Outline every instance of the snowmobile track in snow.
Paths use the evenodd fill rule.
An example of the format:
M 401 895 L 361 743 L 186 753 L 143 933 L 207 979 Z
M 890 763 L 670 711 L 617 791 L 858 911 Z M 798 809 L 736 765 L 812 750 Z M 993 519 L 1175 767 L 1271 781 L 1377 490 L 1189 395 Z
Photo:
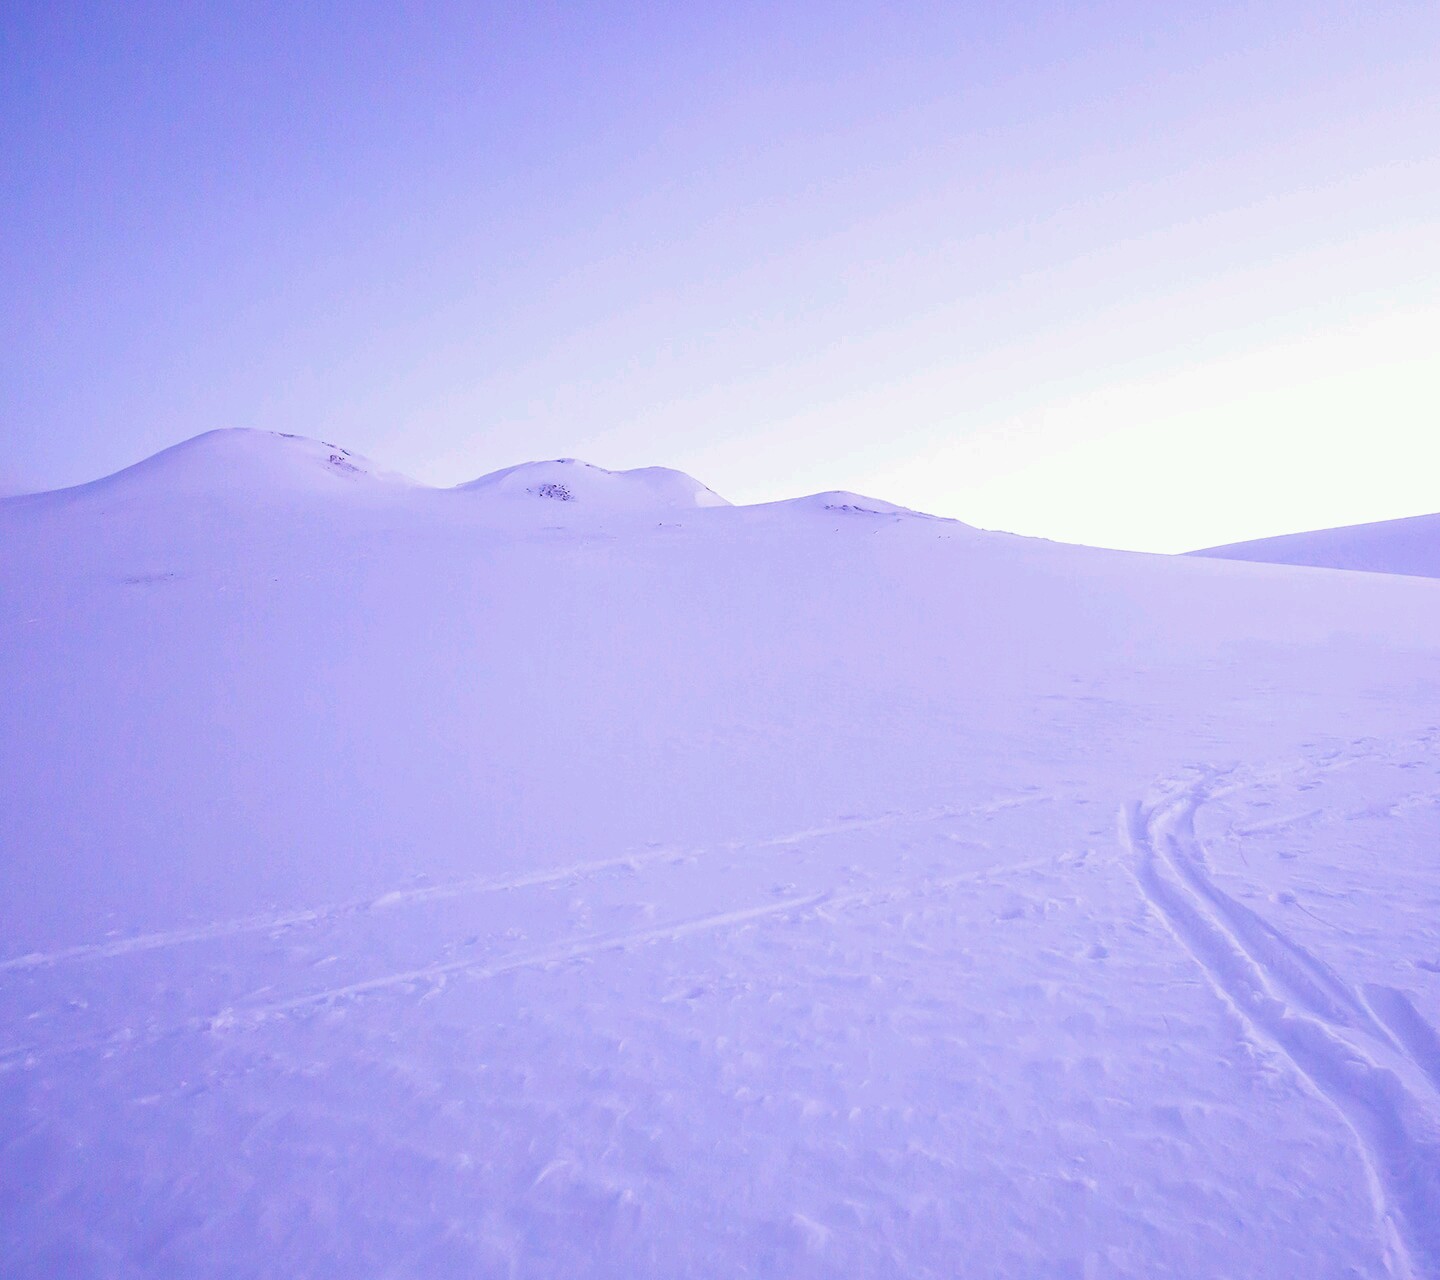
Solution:
M 1254 1040 L 1279 1052 L 1343 1118 L 1356 1137 L 1369 1177 L 1370 1193 L 1388 1239 L 1391 1264 L 1396 1273 L 1417 1280 L 1440 1280 L 1440 1038 L 1401 990 L 1372 984 L 1357 992 L 1330 968 L 1212 882 L 1194 816 L 1218 791 L 1214 774 L 1168 787 L 1155 799 L 1130 806 L 1121 814 L 1121 834 L 1131 853 L 1131 869 L 1148 902 L 1203 970 L 1215 991 L 1235 1013 Z

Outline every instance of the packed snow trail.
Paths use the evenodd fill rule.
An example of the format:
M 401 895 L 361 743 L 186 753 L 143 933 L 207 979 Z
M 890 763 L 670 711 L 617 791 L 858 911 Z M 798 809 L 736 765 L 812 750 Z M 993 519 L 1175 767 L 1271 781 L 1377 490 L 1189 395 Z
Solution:
M 1326 966 L 1213 884 L 1195 828 L 1195 813 L 1214 793 L 1215 779 L 1204 776 L 1135 805 L 1122 815 L 1122 829 L 1133 855 L 1137 879 L 1148 900 L 1161 913 L 1254 1037 L 1283 1054 L 1349 1123 L 1364 1153 L 1377 1210 L 1392 1236 L 1397 1272 L 1423 1280 L 1440 1278 L 1440 1101 L 1434 1033 L 1402 991 L 1369 984 L 1370 1004 Z M 1379 1025 L 1372 1005 L 1399 1036 Z

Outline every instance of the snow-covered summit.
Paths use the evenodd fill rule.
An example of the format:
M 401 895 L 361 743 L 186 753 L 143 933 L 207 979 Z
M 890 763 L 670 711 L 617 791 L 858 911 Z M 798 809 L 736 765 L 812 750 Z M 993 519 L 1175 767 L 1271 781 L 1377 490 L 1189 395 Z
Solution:
M 409 485 L 409 481 L 336 444 L 297 435 L 247 428 L 224 428 L 207 432 L 163 450 L 108 477 L 58 492 L 57 496 L 146 496 L 231 494 L 253 499 L 278 494 L 339 492 L 375 482 Z
M 1440 578 L 1440 513 L 1393 520 L 1298 533 L 1208 548 L 1188 553 L 1194 556 Z
M 689 509 L 730 505 L 728 501 L 686 473 L 663 467 L 652 467 L 613 472 L 575 458 L 525 463 L 490 473 L 457 488 L 471 493 L 575 504 L 582 508 L 605 512 L 628 512 Z

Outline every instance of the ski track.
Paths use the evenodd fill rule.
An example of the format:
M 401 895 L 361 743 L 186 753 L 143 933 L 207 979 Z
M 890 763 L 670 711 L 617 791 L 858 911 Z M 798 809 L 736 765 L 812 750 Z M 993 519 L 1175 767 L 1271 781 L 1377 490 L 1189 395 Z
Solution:
M 171 1022 L 154 1022 L 60 1044 L 33 1044 L 0 1048 L 0 1073 L 20 1067 L 32 1068 L 51 1060 L 80 1053 L 108 1053 L 147 1046 L 172 1035 L 254 1028 L 271 1019 L 419 986 L 438 990 L 452 977 L 482 981 L 530 968 L 551 968 L 595 955 L 791 915 L 825 916 L 826 912 L 928 896 L 965 884 L 996 882 L 1065 864 L 1076 855 L 1069 851 L 1005 865 L 842 892 L 823 890 L 647 927 L 640 930 L 573 938 L 500 959 L 465 958 L 441 961 L 268 1002 L 230 1005 L 216 1012 Z M 890 814 L 747 844 L 726 845 L 724 849 L 777 847 L 840 832 L 879 826 L 916 815 Z M 928 818 L 992 813 L 1027 802 L 1053 798 L 1039 793 L 1032 796 L 1003 798 L 969 810 L 924 811 Z M 491 886 L 503 889 L 567 878 L 577 872 L 575 867 Z M 585 865 L 592 869 L 636 865 L 634 858 Z M 335 918 L 336 913 L 306 912 L 309 919 Z M 677 858 L 673 850 L 649 859 Z M 233 936 L 210 931 L 206 937 Z
M 688 935 L 790 915 L 824 915 L 825 911 L 880 904 L 928 895 L 964 884 L 1000 880 L 1057 865 L 1072 855 L 1064 853 L 994 868 L 840 893 L 828 890 L 771 901 L 762 905 L 703 915 L 640 930 L 606 935 L 590 935 L 572 942 L 556 944 L 495 962 L 473 959 L 446 961 L 381 976 L 272 1003 L 227 1010 L 216 1017 L 197 1020 L 194 1025 L 207 1029 L 244 1020 L 261 1021 L 276 1015 L 336 1003 L 398 987 L 441 981 L 454 974 L 482 980 L 527 968 L 548 967 L 608 951 L 621 950 L 654 942 L 678 940 Z
M 1418 1280 L 1440 1280 L 1440 1150 L 1436 1121 L 1440 1090 L 1440 1040 L 1403 991 L 1373 983 L 1357 992 L 1329 967 L 1212 883 L 1194 815 L 1219 792 L 1214 773 L 1172 787 L 1151 803 L 1137 803 L 1121 812 L 1121 834 L 1131 853 L 1131 868 L 1145 898 L 1203 970 L 1217 994 L 1237 1015 L 1252 1038 L 1278 1052 L 1337 1111 L 1355 1135 L 1368 1176 L 1370 1194 L 1387 1240 L 1391 1272 Z
M 1054 798 L 1051 793 L 1035 791 L 1000 796 L 968 809 L 944 805 L 917 811 L 893 811 L 862 818 L 850 818 L 773 837 L 688 849 L 681 847 L 648 848 L 609 859 L 576 863 L 504 879 L 479 875 L 441 884 L 396 889 L 379 895 L 281 913 L 230 918 L 189 927 L 67 947 L 49 952 L 31 952 L 0 961 L 0 973 L 46 968 L 69 962 L 94 961 L 261 932 L 275 932 L 367 913 L 475 895 L 538 887 L 596 876 L 612 870 L 637 870 L 657 863 L 686 861 L 713 853 L 728 853 L 783 847 L 849 833 L 905 823 L 920 824 L 953 818 L 982 816 Z

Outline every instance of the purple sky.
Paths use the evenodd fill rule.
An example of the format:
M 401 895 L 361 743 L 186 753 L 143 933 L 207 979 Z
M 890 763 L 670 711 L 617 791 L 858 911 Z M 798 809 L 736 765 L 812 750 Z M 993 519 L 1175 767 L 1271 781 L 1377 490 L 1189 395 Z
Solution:
M 14 0 L 0 12 L 0 85 L 4 312 L 0 346 L 0 487 L 47 487 L 87 480 L 212 426 L 256 426 L 324 436 L 432 483 L 453 483 L 524 459 L 573 454 L 605 466 L 676 465 L 740 502 L 846 487 L 987 525 L 1058 538 L 1166 550 L 1438 508 L 1440 286 L 1440 9 L 1432 3 L 767 5 L 68 5 Z

